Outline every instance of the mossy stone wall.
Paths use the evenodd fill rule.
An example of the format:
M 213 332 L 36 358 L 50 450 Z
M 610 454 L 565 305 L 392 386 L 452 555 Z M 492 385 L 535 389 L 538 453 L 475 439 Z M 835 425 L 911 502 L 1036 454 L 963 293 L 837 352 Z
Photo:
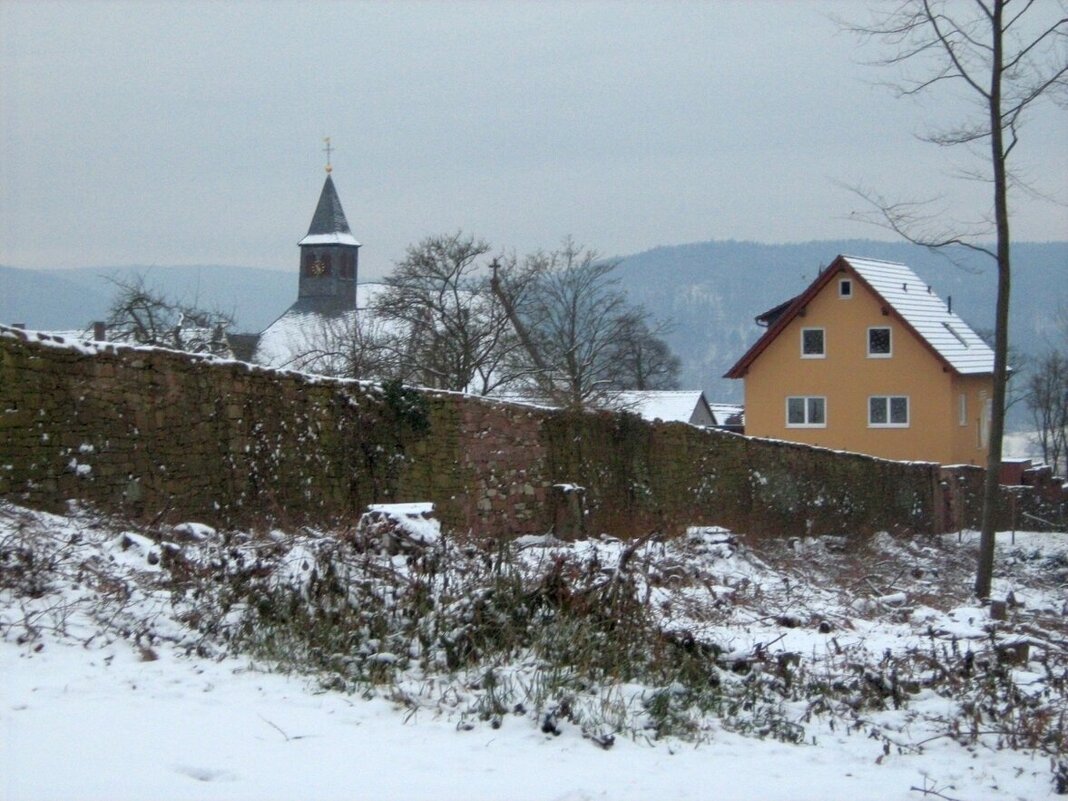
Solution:
M 653 530 L 674 534 L 690 524 L 719 525 L 756 534 L 789 535 L 866 533 L 877 530 L 931 531 L 945 528 L 946 500 L 936 465 L 892 462 L 673 424 L 650 424 L 628 414 L 551 411 L 452 394 L 318 378 L 168 351 L 59 341 L 46 335 L 0 327 L 0 497 L 40 508 L 59 509 L 72 500 L 141 518 L 197 519 L 225 526 L 286 524 L 341 525 L 353 522 L 370 502 L 433 501 L 447 529 L 507 537 L 548 531 L 565 516 L 582 515 L 568 530 L 627 537 Z M 562 491 L 561 483 L 583 486 L 584 510 Z

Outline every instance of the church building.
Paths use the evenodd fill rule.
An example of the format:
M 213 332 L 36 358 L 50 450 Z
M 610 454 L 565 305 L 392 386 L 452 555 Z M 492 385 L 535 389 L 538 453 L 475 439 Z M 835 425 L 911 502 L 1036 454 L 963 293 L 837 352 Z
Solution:
M 360 245 L 352 234 L 331 176 L 329 170 L 307 234 L 299 243 L 301 254 L 298 299 L 289 310 L 329 314 L 356 309 L 356 291 L 359 249 Z
M 238 358 L 271 367 L 303 369 L 308 367 L 309 354 L 321 353 L 329 347 L 327 340 L 336 333 L 354 325 L 359 303 L 357 285 L 360 244 L 352 233 L 331 175 L 332 169 L 328 162 L 327 175 L 307 233 L 299 242 L 300 254 L 297 299 L 284 313 L 259 334 L 231 336 L 231 343 Z

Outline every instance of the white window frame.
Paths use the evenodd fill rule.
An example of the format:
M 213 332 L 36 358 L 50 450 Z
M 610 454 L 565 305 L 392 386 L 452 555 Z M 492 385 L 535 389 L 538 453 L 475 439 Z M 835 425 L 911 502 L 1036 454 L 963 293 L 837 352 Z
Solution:
M 826 428 L 828 416 L 826 396 L 787 396 L 786 401 L 785 416 L 787 428 Z M 794 423 L 790 421 L 790 404 L 792 400 L 804 400 L 804 414 L 805 422 L 801 423 Z M 810 405 L 810 401 L 819 401 L 822 403 L 823 417 L 823 421 L 816 423 L 809 422 L 812 408 Z
M 968 425 L 967 402 L 967 393 L 960 393 L 959 397 L 958 412 L 958 422 L 959 426 L 963 427 Z
M 800 342 L 801 358 L 806 359 L 822 359 L 826 358 L 827 345 L 826 340 L 826 333 L 824 327 L 806 327 L 801 329 Z M 821 353 L 805 353 L 805 333 L 811 331 L 816 331 L 820 332 L 822 349 Z
M 854 296 L 853 289 L 853 282 L 851 278 L 843 278 L 839 280 L 839 297 L 843 299 L 850 299 Z M 844 291 L 847 287 L 849 291 Z
M 910 397 L 905 395 L 874 395 L 868 397 L 868 428 L 909 428 L 911 423 L 911 406 Z M 892 408 L 894 400 L 905 400 L 905 422 L 892 422 Z M 874 422 L 872 418 L 872 406 L 874 401 L 883 401 L 883 406 L 886 422 Z
M 879 359 L 884 359 L 891 358 L 893 354 L 893 329 L 889 326 L 872 326 L 867 329 L 866 349 L 868 358 Z M 889 350 L 885 353 L 873 353 L 871 349 L 871 340 L 872 332 L 882 330 L 887 331 L 889 338 Z

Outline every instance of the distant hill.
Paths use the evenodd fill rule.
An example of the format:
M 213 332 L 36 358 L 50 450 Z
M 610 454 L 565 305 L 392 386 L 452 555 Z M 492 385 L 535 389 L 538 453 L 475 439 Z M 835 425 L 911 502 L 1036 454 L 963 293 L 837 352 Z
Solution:
M 296 271 L 288 272 L 256 268 L 206 265 L 205 266 L 127 267 L 96 267 L 60 270 L 27 270 L 0 266 L 0 323 L 25 323 L 29 328 L 50 329 L 71 329 L 85 327 L 94 320 L 104 319 L 115 288 L 110 278 L 129 278 L 137 274 L 144 275 L 148 284 L 168 297 L 196 301 L 202 306 L 233 314 L 240 331 L 260 331 L 280 315 L 296 297 Z
M 717 241 L 657 248 L 622 258 L 618 273 L 623 288 L 657 318 L 675 322 L 668 342 L 683 361 L 682 384 L 684 388 L 703 388 L 716 402 L 741 400 L 741 382 L 724 380 L 720 377 L 762 332 L 752 320 L 756 315 L 800 292 L 839 253 L 900 261 L 909 264 L 942 298 L 953 297 L 953 308 L 977 329 L 992 329 L 995 291 L 994 265 L 987 258 L 962 248 L 950 254 L 960 268 L 944 256 L 908 244 L 855 240 L 776 245 L 731 241 Z M 66 270 L 28 270 L 0 267 L 0 322 L 22 322 L 33 328 L 71 329 L 103 318 L 114 289 L 108 278 L 143 273 L 150 284 L 169 296 L 199 300 L 199 304 L 235 314 L 238 331 L 260 331 L 287 309 L 296 297 L 297 272 L 220 266 L 179 266 L 171 267 L 103 267 Z M 1019 243 L 1014 246 L 1014 284 L 1012 296 L 1012 338 L 1014 346 L 1029 354 L 1041 349 L 1052 334 L 1050 320 L 1059 304 L 1068 306 L 1068 242 Z

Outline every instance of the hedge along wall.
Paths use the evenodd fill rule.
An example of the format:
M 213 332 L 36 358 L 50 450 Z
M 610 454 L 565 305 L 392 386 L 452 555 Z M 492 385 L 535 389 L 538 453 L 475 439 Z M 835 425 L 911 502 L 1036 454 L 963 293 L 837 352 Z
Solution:
M 868 532 L 885 529 L 928 531 L 940 525 L 942 505 L 936 465 L 897 463 L 672 424 L 648 424 L 629 414 L 559 412 L 447 394 L 318 378 L 166 351 L 58 341 L 46 335 L 0 327 L 0 497 L 40 508 L 58 509 L 71 499 L 141 518 L 197 519 L 225 526 L 352 523 L 369 502 L 434 501 L 448 529 L 506 536 L 545 532 L 570 515 L 573 529 L 625 537 L 656 530 L 675 532 L 689 524 L 723 525 L 739 531 L 783 535 Z M 565 482 L 585 487 L 586 515 L 573 519 L 573 498 L 553 487 Z
M 542 426 L 549 445 L 550 472 L 559 477 L 569 476 L 587 489 L 588 533 L 624 531 L 678 530 L 689 524 L 714 524 L 740 531 L 781 535 L 868 533 L 877 530 L 929 531 L 934 529 L 939 469 L 934 465 L 891 462 L 854 454 L 837 453 L 783 442 L 753 439 L 718 431 L 705 431 L 680 423 L 650 425 L 631 415 L 558 413 L 548 417 Z

